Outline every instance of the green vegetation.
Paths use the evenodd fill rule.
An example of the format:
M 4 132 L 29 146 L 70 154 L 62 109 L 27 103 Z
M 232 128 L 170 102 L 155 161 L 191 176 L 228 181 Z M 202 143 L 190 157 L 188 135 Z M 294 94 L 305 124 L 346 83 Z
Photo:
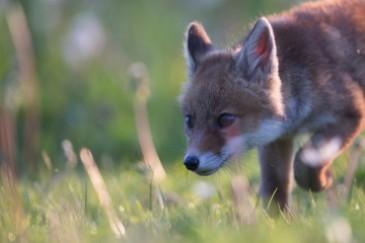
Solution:
M 160 186 L 166 208 L 161 209 L 149 180 L 136 166 L 111 170 L 104 170 L 103 175 L 112 199 L 117 216 L 125 225 L 127 232 L 126 242 L 363 242 L 365 238 L 363 223 L 365 215 L 365 197 L 364 188 L 359 185 L 353 187 L 351 197 L 342 204 L 335 206 L 330 193 L 315 195 L 296 189 L 293 198 L 293 208 L 291 214 L 274 219 L 269 217 L 258 203 L 256 195 L 257 185 L 257 166 L 253 163 L 248 163 L 242 169 L 248 176 L 250 188 L 243 196 L 249 200 L 249 206 L 244 210 L 254 210 L 249 219 L 240 224 L 235 215 L 235 208 L 232 198 L 231 186 L 232 172 L 226 170 L 210 178 L 202 178 L 186 172 L 180 166 L 168 168 L 168 179 Z M 89 180 L 84 172 L 71 170 L 67 172 L 55 169 L 51 171 L 45 169 L 37 180 L 22 179 L 19 186 L 24 205 L 24 216 L 14 223 L 14 206 L 2 187 L 0 205 L 0 242 L 10 241 L 21 242 L 22 238 L 32 242 L 119 242 L 110 228 L 106 217 Z
M 260 15 L 272 13 L 289 7 L 294 1 L 250 0 L 201 0 L 197 1 L 141 0 L 125 1 L 111 0 L 98 1 L 46 0 L 10 0 L 0 2 L 0 147 L 1 182 L 0 187 L 0 242 L 236 242 L 365 242 L 364 220 L 365 216 L 365 177 L 364 160 L 360 162 L 348 195 L 343 196 L 343 183 L 348 164 L 357 159 L 347 155 L 335 162 L 336 186 L 327 193 L 313 194 L 295 188 L 290 212 L 275 218 L 269 218 L 257 197 L 259 181 L 257 160 L 253 153 L 247 154 L 238 169 L 226 169 L 211 177 L 199 177 L 185 170 L 180 163 L 185 147 L 180 111 L 176 100 L 185 77 L 185 67 L 182 51 L 183 34 L 188 23 L 195 19 L 203 22 L 215 42 L 222 47 L 240 40 L 251 21 Z M 138 142 L 134 113 L 135 83 L 129 79 L 129 66 L 136 62 L 143 62 L 149 71 L 150 98 L 148 104 L 149 119 L 154 142 L 168 176 L 160 185 L 152 184 L 150 175 L 144 164 L 138 163 L 142 158 Z M 9 21 L 12 5 L 18 2 L 24 10 L 31 34 L 37 85 L 36 113 L 39 124 L 36 135 L 30 141 L 25 128 L 29 121 L 29 106 L 21 70 Z M 66 158 L 60 146 L 66 138 L 72 142 L 76 151 L 85 146 L 92 149 L 112 200 L 115 216 L 123 222 L 128 236 L 124 239 L 117 239 L 110 227 L 107 216 L 80 161 L 76 166 Z M 17 178 L 8 182 L 4 167 L 5 158 L 14 152 Z M 3 156 L 4 128 L 14 128 L 11 144 L 15 145 L 13 150 Z M 247 179 L 248 187 L 237 194 L 232 193 L 232 181 L 238 174 Z M 235 204 L 235 195 L 246 201 L 243 217 Z M 32 146 L 36 155 L 31 160 L 25 151 Z M 10 116 L 10 127 L 5 126 L 3 113 Z

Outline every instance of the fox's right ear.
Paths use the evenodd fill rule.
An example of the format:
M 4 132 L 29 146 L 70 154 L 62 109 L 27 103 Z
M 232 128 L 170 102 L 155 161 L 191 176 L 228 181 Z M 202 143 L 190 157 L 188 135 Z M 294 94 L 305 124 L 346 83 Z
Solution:
M 195 72 L 199 63 L 206 54 L 212 49 L 212 45 L 211 41 L 206 32 L 204 28 L 200 23 L 196 22 L 191 22 L 188 27 L 185 36 L 184 48 L 185 56 L 189 71 L 190 77 Z

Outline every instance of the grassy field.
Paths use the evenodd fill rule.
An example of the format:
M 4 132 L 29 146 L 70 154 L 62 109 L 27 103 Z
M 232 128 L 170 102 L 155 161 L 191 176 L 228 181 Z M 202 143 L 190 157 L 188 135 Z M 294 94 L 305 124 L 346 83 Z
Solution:
M 276 218 L 269 217 L 257 198 L 258 170 L 253 154 L 241 165 L 226 169 L 212 177 L 199 177 L 183 169 L 181 165 L 169 167 L 167 171 L 167 178 L 157 186 L 156 183 L 152 183 L 150 174 L 143 164 L 137 164 L 126 167 L 115 167 L 110 164 L 102 164 L 102 175 L 113 204 L 111 205 L 114 216 L 123 223 L 126 229 L 126 236 L 120 239 L 113 232 L 103 207 L 99 202 L 91 181 L 80 165 L 75 168 L 69 163 L 65 163 L 65 169 L 53 168 L 50 159 L 46 164 L 42 174 L 35 179 L 22 177 L 16 187 L 19 193 L 9 193 L 4 185 L 0 189 L 0 242 L 7 242 L 219 242 L 365 242 L 364 224 L 365 212 L 365 196 L 364 187 L 355 182 L 347 199 L 341 196 L 342 187 L 340 174 L 335 186 L 328 192 L 320 194 L 314 194 L 295 188 L 290 211 Z M 338 165 L 335 171 L 343 170 Z
M 303 1 L 277 0 L 153 0 L 103 0 L 30 0 L 0 1 L 0 147 L 0 242 L 60 242 L 64 243 L 85 242 L 210 242 L 311 242 L 365 242 L 365 162 L 362 158 L 365 151 L 352 148 L 334 163 L 335 185 L 328 192 L 313 194 L 294 187 L 290 212 L 274 217 L 269 217 L 258 197 L 259 169 L 255 152 L 244 156 L 241 161 L 210 177 L 200 177 L 187 171 L 182 164 L 185 145 L 181 113 L 176 98 L 186 77 L 182 46 L 186 26 L 193 20 L 202 21 L 218 48 L 240 41 L 256 18 L 283 10 Z M 146 134 L 152 135 L 153 141 L 147 137 L 147 149 L 155 149 L 166 170 L 166 179 L 156 182 L 151 175 L 150 167 L 139 161 L 149 161 L 140 145 Z M 91 148 L 98 166 L 86 172 L 77 152 L 84 146 Z M 130 72 L 137 62 L 147 68 L 143 80 L 136 80 Z M 60 146 L 64 140 L 70 140 L 75 148 L 62 151 Z M 10 166 L 16 178 L 9 176 Z M 120 234 L 124 226 L 125 236 Z M 353 174 L 350 168 L 357 168 Z

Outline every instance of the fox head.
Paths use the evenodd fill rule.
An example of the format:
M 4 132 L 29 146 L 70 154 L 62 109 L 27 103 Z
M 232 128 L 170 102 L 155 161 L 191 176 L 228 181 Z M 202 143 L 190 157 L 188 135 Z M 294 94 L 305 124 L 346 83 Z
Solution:
M 194 22 L 189 25 L 186 32 L 184 48 L 188 69 L 189 78 L 180 97 L 181 106 L 185 121 L 185 132 L 188 144 L 184 162 L 186 168 L 202 175 L 208 175 L 214 173 L 228 161 L 253 147 L 266 144 L 279 137 L 282 132 L 283 108 L 281 89 L 281 81 L 279 76 L 277 51 L 273 29 L 267 19 L 261 17 L 241 44 L 238 47 L 226 50 L 219 50 L 215 48 L 202 25 Z

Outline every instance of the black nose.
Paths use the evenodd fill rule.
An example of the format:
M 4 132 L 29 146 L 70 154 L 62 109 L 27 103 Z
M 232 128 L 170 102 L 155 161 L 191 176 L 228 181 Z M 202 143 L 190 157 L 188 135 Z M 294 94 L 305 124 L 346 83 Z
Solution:
M 185 159 L 184 163 L 187 169 L 193 171 L 194 171 L 198 168 L 199 164 L 199 158 L 196 156 L 187 156 Z

